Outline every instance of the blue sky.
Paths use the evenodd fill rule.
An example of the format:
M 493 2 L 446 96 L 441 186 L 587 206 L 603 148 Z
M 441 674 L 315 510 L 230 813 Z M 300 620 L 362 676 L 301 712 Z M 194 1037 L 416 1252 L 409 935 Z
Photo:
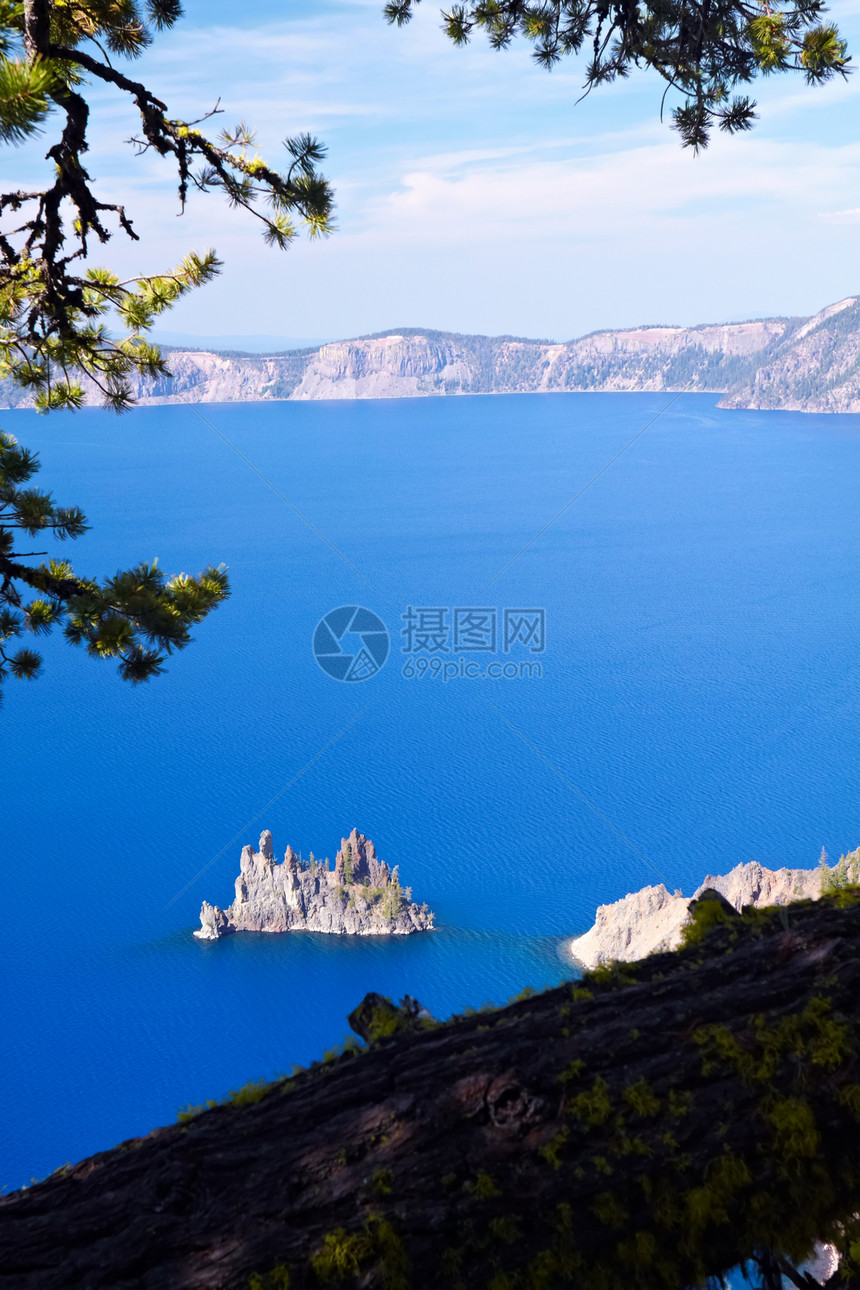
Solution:
M 405 325 L 566 339 L 594 329 L 644 323 L 691 323 L 810 312 L 860 289 L 857 241 L 860 233 L 860 76 L 815 90 L 788 76 L 756 87 L 762 118 L 748 137 L 716 140 L 708 151 L 694 158 L 659 119 L 660 83 L 646 73 L 597 91 L 577 106 L 583 64 L 571 60 L 550 75 L 533 65 L 526 47 L 495 54 L 479 38 L 465 50 L 453 48 L 440 30 L 439 6 L 425 0 L 410 27 L 390 29 L 381 18 L 381 0 L 315 0 L 311 6 L 262 0 L 186 0 L 186 18 L 148 52 L 139 71 L 175 115 L 200 116 L 220 95 L 226 125 L 242 117 L 258 129 L 259 152 L 276 163 L 284 135 L 309 129 L 329 145 L 326 172 L 336 187 L 338 232 L 328 242 L 303 243 L 282 254 L 265 247 L 252 218 L 229 210 L 219 196 L 197 197 L 179 220 L 170 164 L 120 143 L 135 130 L 134 114 L 111 92 L 98 90 L 90 168 L 104 193 L 121 194 L 144 240 L 132 247 L 118 235 L 95 259 L 130 272 L 159 270 L 191 248 L 214 245 L 228 264 L 220 280 L 180 303 L 163 325 L 173 331 L 336 338 Z M 831 9 L 853 48 L 860 50 L 860 0 L 842 0 Z M 30 147 L 4 156 L 7 175 L 17 165 L 22 183 L 35 179 L 42 149 Z

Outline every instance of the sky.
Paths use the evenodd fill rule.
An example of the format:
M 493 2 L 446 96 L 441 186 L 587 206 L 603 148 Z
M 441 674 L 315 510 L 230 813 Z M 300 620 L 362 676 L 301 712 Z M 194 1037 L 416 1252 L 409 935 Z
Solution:
M 95 87 L 89 170 L 105 200 L 123 200 L 142 241 L 132 245 L 120 232 L 93 259 L 128 274 L 161 271 L 190 250 L 214 246 L 226 264 L 220 279 L 181 301 L 162 324 L 173 334 L 336 339 L 406 326 L 566 340 L 598 329 L 647 324 L 690 324 L 809 313 L 860 290 L 860 76 L 809 89 L 800 77 L 772 78 L 754 87 L 761 119 L 745 137 L 720 137 L 695 157 L 659 117 L 662 84 L 649 73 L 600 89 L 578 104 L 584 63 L 570 58 L 550 74 L 535 66 L 525 45 L 498 54 L 479 36 L 465 49 L 454 48 L 442 32 L 439 6 L 426 0 L 404 30 L 386 25 L 379 0 L 315 0 L 312 5 L 272 0 L 185 0 L 185 19 L 158 39 L 133 72 L 165 101 L 172 117 L 196 118 L 219 102 L 224 114 L 213 128 L 244 120 L 257 130 L 259 153 L 273 165 L 286 165 L 283 137 L 308 130 L 329 147 L 324 170 L 336 189 L 336 231 L 330 239 L 296 243 L 286 253 L 266 248 L 253 217 L 229 209 L 220 194 L 195 195 L 180 219 L 171 163 L 125 143 L 135 131 L 135 114 L 116 91 Z M 44 143 L 4 152 L 4 183 L 33 183 L 43 171 Z M 853 49 L 860 51 L 860 0 L 839 0 L 830 10 Z

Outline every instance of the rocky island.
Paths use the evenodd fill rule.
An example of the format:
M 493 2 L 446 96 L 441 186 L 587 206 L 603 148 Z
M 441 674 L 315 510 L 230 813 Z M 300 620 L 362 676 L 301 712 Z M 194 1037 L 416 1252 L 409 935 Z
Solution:
M 275 862 L 271 831 L 262 832 L 256 853 L 249 844 L 242 850 L 234 900 L 225 910 L 204 901 L 200 913 L 201 928 L 193 933 L 200 940 L 214 940 L 238 931 L 281 932 L 301 930 L 352 935 L 401 935 L 434 929 L 434 914 L 424 905 L 413 903 L 411 889 L 401 887 L 397 865 L 392 869 L 377 857 L 373 842 L 354 828 L 348 838 L 343 838 L 332 869 L 326 860 L 304 859 L 288 846 L 282 863 Z

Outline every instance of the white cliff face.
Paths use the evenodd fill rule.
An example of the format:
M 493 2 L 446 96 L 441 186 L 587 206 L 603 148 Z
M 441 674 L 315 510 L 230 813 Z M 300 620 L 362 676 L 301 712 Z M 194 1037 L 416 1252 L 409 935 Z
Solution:
M 782 336 L 788 324 L 783 320 L 691 328 L 653 327 L 598 333 L 565 344 L 439 334 L 398 334 L 326 344 L 306 365 L 300 382 L 289 397 L 296 399 L 338 399 L 408 397 L 485 392 L 540 392 L 581 389 L 624 390 L 657 390 L 674 387 L 679 377 L 675 370 L 679 358 L 720 356 L 724 358 L 751 357 L 769 350 Z M 695 360 L 681 376 L 679 388 L 723 390 L 727 385 L 712 372 L 697 372 Z
M 410 397 L 468 389 L 474 378 L 467 356 L 460 353 L 453 341 L 435 341 L 423 336 L 405 337 L 394 334 L 374 340 L 359 340 L 331 343 L 321 347 L 317 356 L 309 365 L 291 397 L 295 399 L 336 399 Z
M 788 330 L 784 339 L 763 358 L 750 383 L 744 382 L 729 391 L 719 406 L 820 412 L 860 413 L 860 297 L 849 297 L 822 310 L 797 329 Z
M 769 319 L 743 323 L 681 327 L 653 326 L 595 333 L 566 343 L 414 330 L 345 340 L 310 349 L 266 355 L 182 350 L 165 350 L 171 376 L 132 379 L 133 393 L 141 404 L 324 399 L 391 398 L 514 392 L 705 390 L 724 393 L 721 407 L 781 408 L 823 412 L 860 411 L 860 299 L 851 297 L 826 308 L 810 320 Z M 0 380 L 0 406 L 30 406 L 32 391 Z M 88 400 L 99 402 L 101 392 L 86 376 L 81 382 Z
M 611 961 L 629 962 L 642 958 L 659 949 L 674 949 L 679 944 L 681 929 L 688 919 L 688 901 L 679 894 L 671 895 L 663 884 L 647 887 L 612 904 L 600 906 L 597 910 L 594 926 L 584 935 L 571 942 L 571 954 L 589 969 Z
M 326 861 L 302 861 L 289 846 L 281 863 L 275 863 L 271 832 L 261 834 L 258 852 L 248 845 L 242 850 L 233 904 L 223 910 L 204 901 L 201 910 L 201 928 L 193 933 L 198 939 L 213 940 L 238 931 L 277 932 L 304 930 L 338 934 L 377 935 L 402 935 L 434 928 L 434 915 L 425 905 L 420 907 L 404 894 L 400 886 L 397 868 L 392 871 L 377 857 L 373 843 L 354 829 L 348 838 L 343 838 L 332 869 Z
M 708 888 L 718 890 L 738 911 L 745 905 L 752 905 L 757 908 L 772 905 L 784 905 L 800 899 L 817 899 L 821 893 L 821 866 L 811 869 L 795 869 L 783 868 L 775 871 L 765 868 L 756 862 L 738 865 L 725 876 L 707 875 L 695 896 Z
M 653 953 L 678 948 L 682 930 L 688 919 L 689 899 L 678 892 L 670 894 L 664 885 L 646 887 L 618 901 L 598 908 L 594 925 L 587 933 L 571 942 L 570 949 L 575 959 L 589 969 L 614 960 L 631 962 Z M 769 870 L 756 862 L 737 865 L 727 876 L 708 875 L 694 894 L 694 899 L 707 889 L 718 890 L 738 911 L 745 905 L 761 906 L 787 904 L 797 899 L 817 899 L 821 891 L 821 868 Z

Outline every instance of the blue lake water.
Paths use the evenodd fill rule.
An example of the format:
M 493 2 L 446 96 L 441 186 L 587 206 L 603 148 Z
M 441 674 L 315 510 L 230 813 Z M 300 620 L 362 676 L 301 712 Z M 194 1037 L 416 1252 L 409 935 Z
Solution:
M 235 591 L 162 677 L 138 689 L 121 684 L 112 667 L 50 639 L 44 676 L 33 685 L 9 682 L 0 723 L 0 853 L 3 875 L 0 1185 L 14 1186 L 174 1117 L 178 1108 L 316 1057 L 346 1033 L 345 1016 L 367 990 L 415 994 L 439 1016 L 569 974 L 564 940 L 589 926 L 597 905 L 653 881 L 691 891 L 705 875 L 754 858 L 768 865 L 813 865 L 823 844 L 833 857 L 860 843 L 857 773 L 860 417 L 718 411 L 714 396 L 682 396 L 567 509 L 563 509 L 668 402 L 666 395 L 568 395 L 203 407 L 204 416 L 263 474 L 271 488 L 189 407 L 139 409 L 121 420 L 96 411 L 49 418 L 2 412 L 0 425 L 43 454 L 42 484 L 86 510 L 94 531 L 65 549 L 81 571 L 105 573 L 155 555 L 169 572 L 226 561 Z M 201 945 L 191 937 L 202 898 L 229 904 L 241 846 L 270 827 L 276 844 L 330 856 L 355 824 L 439 916 L 436 934 L 388 940 L 247 936 Z M 400 617 L 407 608 L 545 609 L 546 643 L 540 656 L 515 643 L 501 661 L 539 660 L 544 675 L 493 679 L 404 678 Z M 316 623 L 329 609 L 364 604 L 389 625 L 393 649 L 381 673 L 362 683 L 338 684 L 317 667 L 310 645 Z

